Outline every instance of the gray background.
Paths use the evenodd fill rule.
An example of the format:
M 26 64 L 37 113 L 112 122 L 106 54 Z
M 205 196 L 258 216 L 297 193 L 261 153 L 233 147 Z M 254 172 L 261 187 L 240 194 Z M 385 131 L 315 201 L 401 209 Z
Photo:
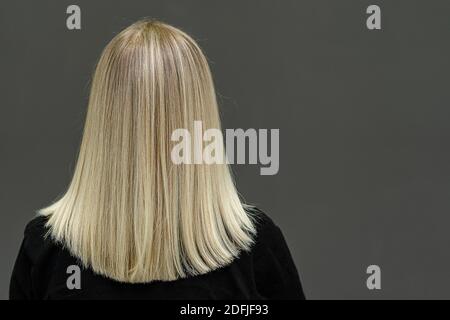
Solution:
M 450 1 L 281 0 L 211 1 L 60 1 L 2 1 L 0 5 L 0 205 L 0 298 L 7 298 L 9 278 L 26 222 L 32 218 L 35 210 L 48 204 L 62 192 L 70 181 L 83 125 L 91 72 L 103 47 L 121 29 L 143 16 L 159 18 L 188 32 L 196 38 L 209 58 L 216 83 L 225 128 L 280 128 L 280 170 L 277 176 L 259 176 L 259 166 L 234 166 L 238 187 L 248 202 L 259 205 L 280 225 L 288 242 L 301 276 L 307 297 L 312 299 L 383 298 L 450 298 L 449 212 L 450 208 L 450 156 L 449 147 Z M 82 8 L 82 31 L 66 30 L 66 6 L 77 3 Z M 369 31 L 366 27 L 366 7 L 376 3 L 382 8 L 382 31 Z M 369 291 L 366 287 L 366 267 L 371 264 L 380 265 L 382 272 L 382 290 Z

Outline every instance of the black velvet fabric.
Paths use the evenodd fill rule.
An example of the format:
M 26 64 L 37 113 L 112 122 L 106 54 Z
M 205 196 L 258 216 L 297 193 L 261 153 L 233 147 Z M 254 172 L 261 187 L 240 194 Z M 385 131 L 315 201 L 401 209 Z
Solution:
M 89 268 L 83 268 L 81 263 L 59 244 L 46 236 L 45 217 L 37 217 L 28 223 L 11 278 L 10 287 L 10 299 L 151 299 L 182 300 L 215 299 L 219 300 L 252 299 L 305 299 L 298 273 L 282 233 L 270 218 L 259 210 L 254 209 L 252 213 L 256 218 L 257 232 L 256 241 L 249 252 L 242 252 L 233 262 L 226 266 L 203 275 L 194 276 L 169 282 L 158 281 L 142 284 L 121 283 L 97 274 Z M 81 289 L 69 289 L 66 283 L 69 276 L 66 269 L 72 265 L 79 265 L 81 272 Z

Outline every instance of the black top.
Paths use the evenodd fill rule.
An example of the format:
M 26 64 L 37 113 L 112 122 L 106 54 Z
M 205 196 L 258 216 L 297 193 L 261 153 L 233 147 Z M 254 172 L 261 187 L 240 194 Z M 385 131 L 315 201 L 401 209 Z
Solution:
M 188 299 L 305 299 L 299 276 L 284 238 L 280 230 L 268 216 L 258 210 L 256 223 L 257 234 L 255 243 L 249 252 L 243 252 L 233 262 L 226 266 L 203 275 L 195 276 L 168 282 L 156 281 L 145 284 L 121 283 L 94 273 L 91 269 L 82 268 L 78 260 L 59 244 L 45 236 L 47 230 L 45 226 L 46 218 L 41 216 L 34 218 L 26 227 L 24 237 L 12 274 L 10 286 L 10 299 Z M 80 290 L 76 286 L 76 281 L 73 277 L 68 281 L 76 272 L 68 266 L 79 266 Z

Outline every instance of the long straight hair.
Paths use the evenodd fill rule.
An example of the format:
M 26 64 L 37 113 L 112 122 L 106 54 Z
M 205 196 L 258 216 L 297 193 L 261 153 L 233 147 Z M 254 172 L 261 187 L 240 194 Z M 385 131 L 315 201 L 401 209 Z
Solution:
M 171 160 L 171 133 L 181 127 L 192 131 L 194 120 L 202 121 L 203 127 L 220 129 L 220 121 L 213 81 L 206 58 L 194 40 L 182 31 L 166 24 L 151 20 L 143 20 L 133 24 L 114 37 L 101 54 L 93 77 L 82 141 L 73 177 L 65 194 L 53 204 L 38 212 L 48 217 L 49 234 L 64 246 L 87 267 L 104 276 L 123 282 L 139 283 L 160 280 L 167 281 L 205 273 L 228 264 L 243 250 L 249 250 L 255 235 L 254 221 L 239 198 L 227 164 L 176 165 Z

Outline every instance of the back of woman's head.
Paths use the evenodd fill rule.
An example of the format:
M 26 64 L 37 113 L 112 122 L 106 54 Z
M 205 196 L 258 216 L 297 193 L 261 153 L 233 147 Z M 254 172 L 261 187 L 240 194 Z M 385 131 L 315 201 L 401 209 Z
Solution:
M 195 121 L 201 121 L 204 129 L 221 127 L 214 88 L 207 61 L 197 44 L 185 33 L 164 23 L 148 20 L 135 23 L 120 33 L 105 47 L 94 74 L 82 142 L 73 178 L 66 192 L 57 202 L 39 212 L 48 217 L 49 232 L 54 239 L 62 243 L 87 266 L 108 277 L 125 282 L 146 282 L 154 280 L 173 280 L 191 275 L 201 274 L 230 263 L 241 251 L 249 249 L 255 229 L 238 196 L 227 164 L 176 164 L 171 161 L 172 131 L 182 127 L 192 132 Z

